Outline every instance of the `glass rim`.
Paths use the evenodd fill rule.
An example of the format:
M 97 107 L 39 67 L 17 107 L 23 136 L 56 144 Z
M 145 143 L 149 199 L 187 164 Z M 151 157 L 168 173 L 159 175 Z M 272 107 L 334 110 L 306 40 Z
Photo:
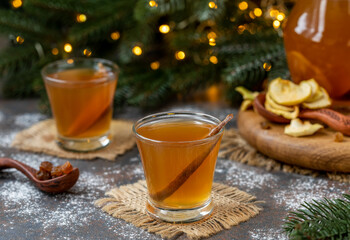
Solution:
M 44 80 L 45 81 L 57 83 L 63 83 L 67 84 L 72 85 L 86 84 L 87 82 L 76 82 L 72 81 L 55 78 L 47 76 L 47 69 L 54 66 L 54 65 L 63 64 L 73 64 L 77 61 L 86 61 L 97 62 L 105 63 L 110 66 L 113 73 L 117 76 L 119 75 L 120 71 L 120 70 L 117 64 L 110 60 L 105 59 L 101 58 L 89 58 L 78 57 L 74 58 L 62 59 L 51 62 L 45 65 L 41 70 L 41 74 Z M 88 82 L 89 83 L 97 83 L 102 82 L 113 81 L 117 79 L 118 78 L 112 79 L 108 76 L 106 77 L 102 77 L 89 81 Z M 73 61 L 72 63 L 67 62 L 70 60 L 74 60 Z
M 177 111 L 171 111 L 167 112 L 162 112 L 148 115 L 136 121 L 133 125 L 132 129 L 135 136 L 140 139 L 154 143 L 161 144 L 159 143 L 166 144 L 198 144 L 213 140 L 214 139 L 218 136 L 222 134 L 225 128 L 224 126 L 219 132 L 212 136 L 205 138 L 196 140 L 184 141 L 165 141 L 157 140 L 145 137 L 140 134 L 136 131 L 136 126 L 141 123 L 148 120 L 152 119 L 156 119 L 157 117 L 166 116 L 183 115 L 203 117 L 205 117 L 218 123 L 218 125 L 221 121 L 217 118 L 208 114 L 195 112 Z

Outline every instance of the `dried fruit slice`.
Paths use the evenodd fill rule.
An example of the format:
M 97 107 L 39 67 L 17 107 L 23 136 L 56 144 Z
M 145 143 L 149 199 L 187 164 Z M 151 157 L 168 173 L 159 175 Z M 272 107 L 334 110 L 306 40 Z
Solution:
M 302 83 L 306 83 L 310 85 L 312 93 L 310 97 L 309 98 L 304 101 L 306 102 L 312 102 L 319 99 L 321 96 L 322 98 L 322 93 L 320 89 L 320 87 L 316 81 L 313 78 L 308 80 L 302 81 Z
M 238 86 L 240 87 L 236 87 L 235 90 L 241 94 L 244 100 L 254 100 L 255 98 L 259 93 L 257 92 L 253 92 L 247 89 L 242 86 Z
M 265 106 L 266 110 L 267 110 L 278 115 L 283 117 L 287 119 L 294 119 L 298 117 L 299 113 L 299 108 L 298 106 L 294 106 L 294 111 L 292 112 L 288 111 L 284 111 L 273 108 L 269 103 L 265 101 Z
M 298 118 L 291 120 L 291 121 L 290 125 L 287 125 L 284 130 L 284 133 L 291 136 L 298 137 L 312 135 L 317 131 L 324 127 L 320 124 L 312 124 L 308 121 L 303 122 L 299 119 Z
M 280 78 L 277 78 L 270 83 L 268 91 L 273 100 L 279 104 L 288 106 L 297 105 L 303 102 L 308 98 L 310 97 L 312 93 L 310 85 L 304 82 L 299 85 L 295 84 L 288 80 L 284 80 Z
M 270 97 L 269 93 L 267 93 L 266 96 L 266 102 L 270 104 L 270 106 L 277 110 L 286 111 L 292 112 L 294 109 L 293 107 L 285 106 L 281 105 L 277 103 Z
M 244 100 L 241 105 L 240 108 L 241 111 L 245 111 L 251 107 L 252 107 L 253 103 L 253 100 Z
M 311 102 L 305 102 L 301 105 L 305 108 L 312 109 L 316 109 L 323 108 L 327 107 L 331 105 L 331 100 L 327 92 L 324 88 L 320 87 L 322 93 L 322 97 L 315 101 Z

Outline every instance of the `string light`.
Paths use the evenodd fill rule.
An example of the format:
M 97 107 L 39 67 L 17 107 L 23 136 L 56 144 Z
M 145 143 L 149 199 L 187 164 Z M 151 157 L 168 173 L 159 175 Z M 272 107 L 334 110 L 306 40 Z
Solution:
M 239 25 L 237 30 L 239 34 L 242 34 L 246 28 L 245 27 L 244 25 Z
M 271 17 L 276 17 L 279 13 L 279 11 L 275 9 L 271 9 L 269 14 L 270 14 Z
M 149 2 L 149 6 L 153 7 L 157 7 L 158 5 L 156 1 L 152 0 L 150 1 Z
M 212 1 L 208 3 L 208 6 L 211 8 L 217 8 L 217 4 L 216 6 L 215 2 Z
M 215 46 L 216 44 L 216 42 L 214 38 L 210 38 L 209 41 L 209 45 L 211 46 Z
M 117 31 L 113 32 L 110 34 L 111 39 L 115 41 L 119 39 L 120 37 L 120 33 Z
M 277 20 L 282 21 L 284 20 L 285 16 L 285 14 L 281 12 L 276 16 Z
M 264 71 L 265 70 L 266 71 L 270 71 L 272 67 L 271 64 L 270 64 L 266 62 L 263 64 Z
M 262 10 L 259 8 L 255 8 L 254 10 L 254 14 L 256 17 L 260 17 L 262 14 Z
M 169 25 L 164 24 L 159 27 L 159 31 L 164 34 L 167 34 L 170 30 L 170 29 Z
M 150 66 L 152 70 L 156 70 L 159 69 L 160 65 L 159 61 L 155 61 L 151 63 Z
M 87 20 L 87 16 L 84 14 L 78 14 L 76 18 L 77 22 L 81 23 L 86 21 Z
M 72 59 L 68 59 L 67 62 L 69 64 L 73 64 L 74 62 L 74 60 Z
M 175 58 L 178 60 L 182 60 L 185 59 L 186 56 L 184 51 L 177 51 L 175 54 Z
M 210 32 L 207 34 L 207 38 L 209 39 L 213 38 L 214 40 L 217 36 L 215 32 Z
M 255 19 L 256 17 L 253 11 L 250 11 L 249 14 L 250 18 Z
M 23 4 L 22 0 L 13 0 L 12 3 L 11 3 L 14 8 L 18 8 L 22 6 Z
M 16 38 L 16 42 L 19 44 L 21 44 L 25 41 L 24 40 L 21 36 L 17 36 Z
M 276 20 L 274 20 L 273 23 L 273 27 L 276 29 L 280 27 L 280 21 Z
M 210 62 L 214 64 L 217 64 L 218 62 L 218 60 L 216 56 L 211 56 L 209 59 Z
M 132 50 L 133 54 L 138 56 L 142 54 L 142 48 L 139 46 L 134 46 Z
M 58 55 L 59 53 L 59 52 L 58 48 L 53 48 L 51 51 L 52 54 L 54 55 Z
M 64 46 L 64 51 L 68 53 L 72 52 L 73 49 L 71 44 L 70 43 L 66 43 Z
M 238 6 L 241 11 L 242 9 L 242 11 L 247 9 L 248 7 L 248 3 L 245 1 L 243 1 L 239 3 Z
M 84 55 L 88 57 L 90 57 L 92 53 L 93 52 L 89 49 L 84 49 L 83 52 Z

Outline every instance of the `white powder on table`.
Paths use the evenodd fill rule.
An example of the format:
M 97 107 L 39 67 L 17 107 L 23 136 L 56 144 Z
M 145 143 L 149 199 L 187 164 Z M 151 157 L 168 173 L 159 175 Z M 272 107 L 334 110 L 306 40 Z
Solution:
M 46 118 L 45 115 L 38 113 L 28 113 L 24 114 L 18 115 L 15 117 L 15 119 L 14 123 L 19 126 L 24 127 L 29 127 L 38 122 Z

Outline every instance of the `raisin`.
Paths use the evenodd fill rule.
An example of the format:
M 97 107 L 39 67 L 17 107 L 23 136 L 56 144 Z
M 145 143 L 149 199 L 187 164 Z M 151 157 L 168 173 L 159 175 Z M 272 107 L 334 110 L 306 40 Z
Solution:
M 344 138 L 344 135 L 340 132 L 336 132 L 334 136 L 334 141 L 337 142 L 343 142 Z
M 66 174 L 70 173 L 73 169 L 73 167 L 69 161 L 66 161 L 61 167 L 63 173 Z
M 37 170 L 36 177 L 37 179 L 42 180 L 46 180 L 51 179 L 51 175 L 50 172 L 46 171 L 39 170 L 38 172 Z
M 43 162 L 42 162 L 40 166 L 40 170 L 44 171 L 51 172 L 52 168 L 53 168 L 53 164 L 51 162 L 45 161 Z
M 262 129 L 269 129 L 272 127 L 265 121 L 261 122 L 260 121 L 260 125 Z
M 55 168 L 54 166 L 51 172 L 52 179 L 53 178 L 55 178 L 63 175 L 63 172 L 61 166 L 56 166 Z

